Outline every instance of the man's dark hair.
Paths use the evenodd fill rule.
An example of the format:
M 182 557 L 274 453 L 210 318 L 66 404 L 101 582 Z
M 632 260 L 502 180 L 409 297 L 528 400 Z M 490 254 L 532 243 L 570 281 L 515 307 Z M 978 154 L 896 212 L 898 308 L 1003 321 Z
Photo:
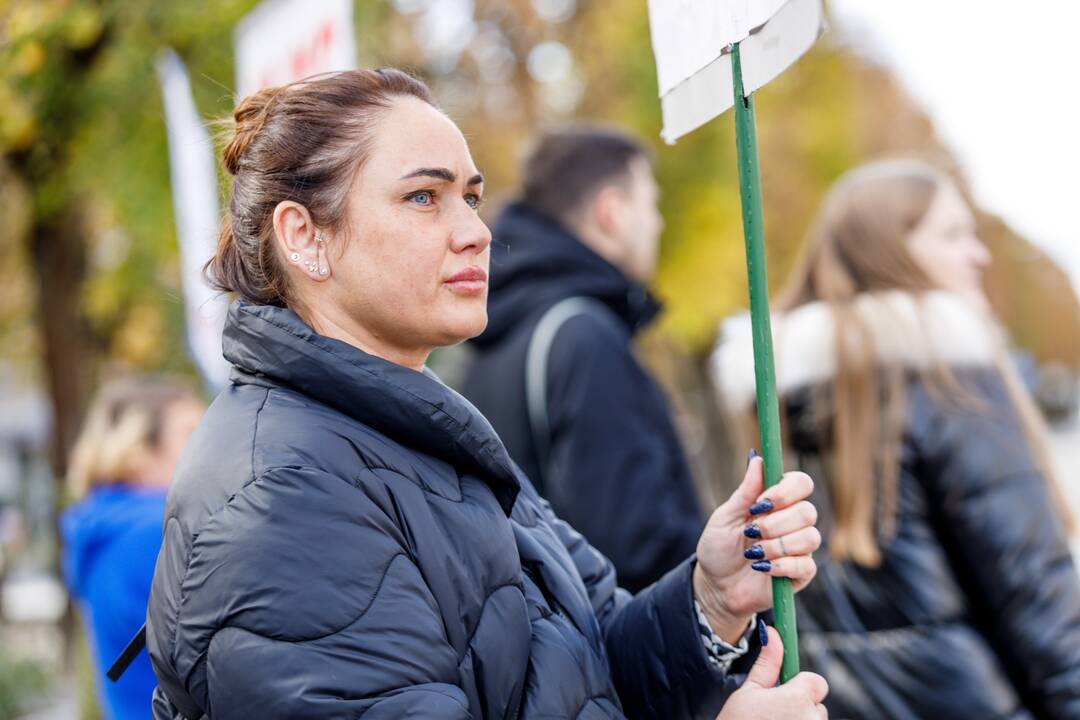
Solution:
M 574 124 L 544 133 L 526 158 L 523 170 L 522 202 L 531 208 L 568 225 L 576 224 L 580 212 L 602 187 L 614 184 L 628 185 L 630 177 L 630 164 L 636 157 L 651 160 L 650 152 L 638 140 L 613 128 L 595 125 Z

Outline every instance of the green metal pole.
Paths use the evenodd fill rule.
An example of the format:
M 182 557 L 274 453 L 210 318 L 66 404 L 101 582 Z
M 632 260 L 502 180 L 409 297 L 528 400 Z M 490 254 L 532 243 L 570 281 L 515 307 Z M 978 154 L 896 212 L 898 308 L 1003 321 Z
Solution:
M 763 220 L 753 98 L 744 96 L 739 45 L 732 45 L 732 62 L 734 85 L 736 138 L 741 202 L 748 275 L 760 439 L 765 467 L 765 483 L 767 487 L 779 481 L 783 472 L 779 411 L 776 389 L 766 267 L 763 236 Z M 784 654 L 780 682 L 786 682 L 799 672 L 796 620 L 792 586 L 789 578 L 772 578 L 775 625 L 784 644 Z

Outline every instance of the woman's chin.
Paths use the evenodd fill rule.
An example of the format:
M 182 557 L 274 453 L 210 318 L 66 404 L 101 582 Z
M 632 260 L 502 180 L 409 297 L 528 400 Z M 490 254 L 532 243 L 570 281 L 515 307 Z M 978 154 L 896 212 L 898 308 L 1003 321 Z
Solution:
M 444 346 L 456 345 L 482 334 L 487 325 L 488 317 L 484 307 L 481 312 L 475 313 L 462 314 L 448 321 L 443 328 L 443 334 L 445 341 L 440 344 Z

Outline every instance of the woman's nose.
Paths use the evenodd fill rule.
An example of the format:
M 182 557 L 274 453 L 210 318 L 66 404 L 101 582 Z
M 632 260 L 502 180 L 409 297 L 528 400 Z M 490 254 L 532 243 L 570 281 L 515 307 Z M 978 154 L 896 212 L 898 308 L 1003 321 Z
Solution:
M 476 253 L 481 253 L 490 246 L 492 238 L 491 232 L 474 209 L 464 206 L 466 210 L 456 213 L 454 226 L 451 235 L 451 249 L 455 252 L 459 253 L 471 250 Z

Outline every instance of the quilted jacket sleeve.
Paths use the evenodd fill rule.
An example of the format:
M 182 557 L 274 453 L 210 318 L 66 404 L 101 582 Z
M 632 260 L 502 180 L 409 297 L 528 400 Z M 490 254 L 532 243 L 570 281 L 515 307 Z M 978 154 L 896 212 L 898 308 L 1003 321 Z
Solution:
M 611 563 L 570 526 L 556 517 L 547 504 L 543 503 L 549 520 L 569 552 L 583 579 L 604 634 L 613 679 L 627 718 L 688 718 L 714 720 L 726 699 L 741 683 L 760 648 L 754 639 L 749 653 L 735 662 L 728 674 L 718 670 L 709 663 L 702 643 L 694 609 L 691 577 L 695 559 L 690 557 L 651 586 L 634 596 L 617 587 L 615 572 Z
M 386 489 L 372 472 L 354 482 L 306 468 L 281 468 L 264 472 L 208 517 L 194 535 L 183 531 L 176 519 L 168 519 L 149 610 L 148 644 L 160 684 L 155 701 L 155 718 L 169 717 L 174 710 L 189 718 L 293 718 L 364 717 L 368 720 L 409 717 L 463 720 L 471 717 L 465 693 L 458 686 L 458 658 L 446 639 L 438 606 L 409 554 Z
M 996 376 L 984 376 L 976 390 L 988 402 L 979 409 L 942 408 L 923 395 L 916 398 L 914 409 L 919 421 L 913 425 L 921 429 L 919 458 L 940 516 L 942 540 L 952 558 L 974 614 L 985 624 L 1003 663 L 1016 681 L 1024 703 L 1043 717 L 1080 717 L 1080 585 L 1051 491 L 1039 469 L 1003 385 Z

